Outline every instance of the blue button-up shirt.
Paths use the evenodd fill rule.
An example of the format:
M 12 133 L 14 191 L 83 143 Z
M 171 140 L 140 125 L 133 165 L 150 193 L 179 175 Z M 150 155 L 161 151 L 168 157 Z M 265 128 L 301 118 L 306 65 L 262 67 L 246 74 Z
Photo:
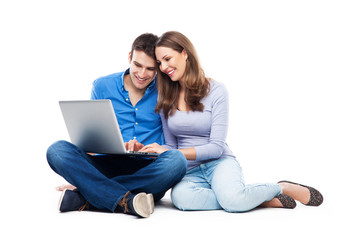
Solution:
M 164 144 L 164 138 L 160 116 L 154 112 L 157 101 L 157 94 L 156 78 L 152 81 L 146 90 L 144 95 L 141 100 L 137 103 L 135 107 L 132 106 L 129 96 L 129 92 L 125 89 L 124 82 L 124 76 L 129 73 L 129 68 L 124 72 L 116 73 L 99 78 L 94 81 L 90 99 L 110 99 L 112 103 L 124 141 L 127 142 L 135 138 L 144 145 L 150 144 L 155 142 L 161 145 Z

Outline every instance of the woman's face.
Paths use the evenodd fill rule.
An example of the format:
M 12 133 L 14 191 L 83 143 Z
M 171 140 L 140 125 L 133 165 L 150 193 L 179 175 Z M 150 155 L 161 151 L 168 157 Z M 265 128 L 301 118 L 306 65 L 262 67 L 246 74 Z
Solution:
M 188 56 L 185 50 L 183 50 L 180 54 L 179 52 L 167 47 L 156 47 L 155 51 L 157 62 L 161 71 L 169 76 L 172 81 L 178 81 L 183 80 L 183 77 L 185 72 L 186 66 L 186 61 L 188 57 Z

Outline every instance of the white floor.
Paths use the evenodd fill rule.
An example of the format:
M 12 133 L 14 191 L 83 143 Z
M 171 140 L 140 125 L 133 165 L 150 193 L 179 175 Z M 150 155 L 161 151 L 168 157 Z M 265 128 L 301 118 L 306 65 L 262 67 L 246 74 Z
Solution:
M 8 237 L 1 239 L 22 239 L 32 237 L 43 239 L 120 239 L 127 238 L 138 239 L 149 237 L 156 239 L 250 239 L 319 239 L 327 237 L 327 239 L 353 239 L 351 218 L 353 214 L 352 207 L 338 208 L 339 196 L 331 188 L 322 187 L 322 192 L 325 198 L 323 205 L 319 207 L 309 207 L 299 204 L 294 210 L 280 209 L 256 209 L 246 213 L 232 214 L 221 211 L 208 211 L 182 212 L 173 207 L 168 193 L 155 208 L 155 212 L 148 219 L 140 219 L 130 215 L 84 211 L 80 212 L 59 213 L 56 207 L 61 193 L 54 190 L 54 185 L 65 182 L 50 173 L 50 169 L 46 169 L 48 173 L 48 181 L 38 182 L 37 185 L 31 181 L 22 183 L 25 189 L 13 189 L 9 192 L 3 191 L 2 200 L 6 197 L 6 205 L 2 204 L 1 217 L 4 223 L 0 235 Z

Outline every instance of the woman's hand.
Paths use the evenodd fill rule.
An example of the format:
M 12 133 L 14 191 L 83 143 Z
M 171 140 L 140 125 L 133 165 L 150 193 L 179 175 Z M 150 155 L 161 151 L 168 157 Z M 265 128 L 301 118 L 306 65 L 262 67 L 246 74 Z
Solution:
M 147 145 L 141 149 L 140 150 L 140 151 L 145 152 L 159 153 L 160 154 L 168 150 L 168 149 L 165 148 L 156 143 L 151 144 Z

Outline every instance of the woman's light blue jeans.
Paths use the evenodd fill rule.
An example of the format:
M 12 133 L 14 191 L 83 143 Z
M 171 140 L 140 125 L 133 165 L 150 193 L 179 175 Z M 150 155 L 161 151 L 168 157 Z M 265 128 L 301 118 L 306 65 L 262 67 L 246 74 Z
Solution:
M 281 187 L 277 184 L 259 184 L 245 185 L 242 172 L 242 169 L 236 159 L 231 157 L 227 157 L 200 165 L 188 171 L 184 178 L 171 190 L 171 198 L 175 206 L 181 210 L 218 210 L 223 209 L 228 212 L 243 212 L 248 211 L 258 206 L 264 202 L 271 200 L 282 192 Z

